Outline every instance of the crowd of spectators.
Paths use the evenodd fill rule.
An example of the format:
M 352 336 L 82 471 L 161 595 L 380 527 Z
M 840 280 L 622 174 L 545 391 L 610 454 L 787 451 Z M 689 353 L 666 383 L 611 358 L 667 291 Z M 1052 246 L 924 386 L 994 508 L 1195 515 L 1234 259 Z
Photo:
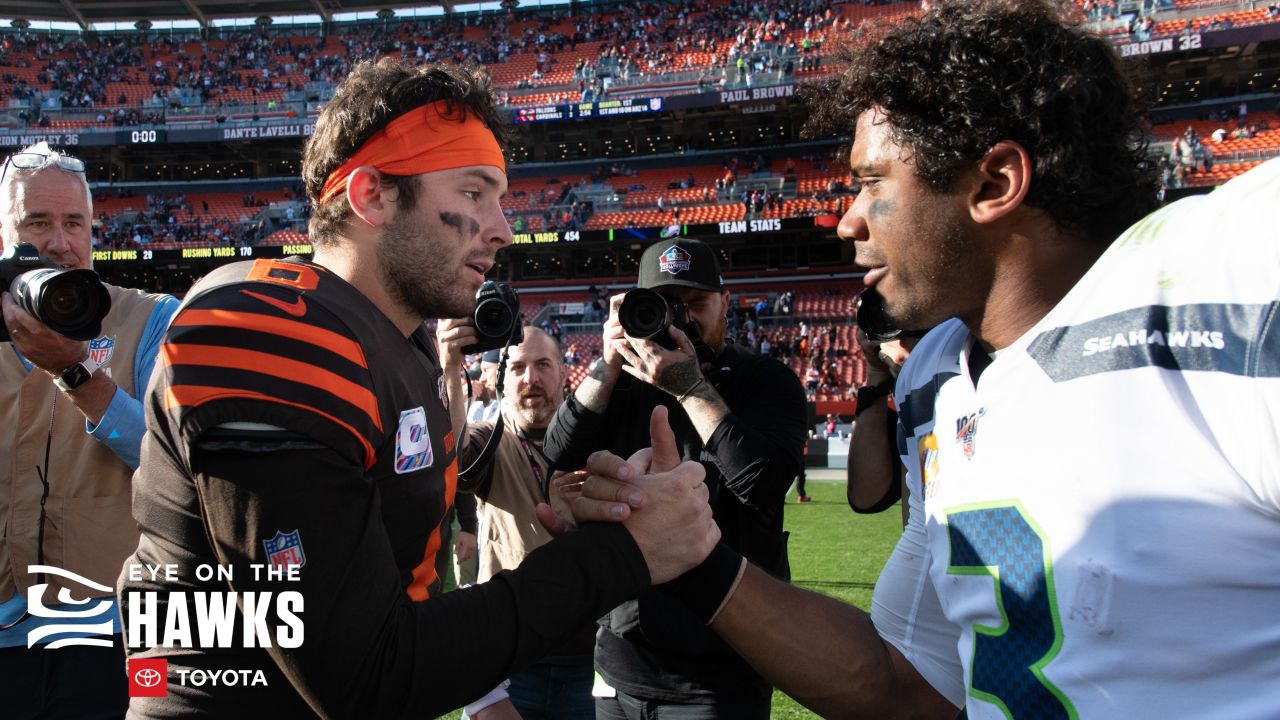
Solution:
M 243 196 L 241 205 L 246 210 L 237 217 L 219 216 L 212 212 L 207 201 L 193 201 L 184 194 L 153 194 L 146 195 L 144 208 L 118 213 L 114 217 L 101 210 L 95 220 L 95 246 L 108 249 L 137 249 L 160 243 L 194 243 L 223 246 L 253 245 L 280 227 L 292 227 L 295 222 L 305 222 L 307 203 L 291 203 L 284 217 L 273 218 L 260 210 L 269 204 L 250 193 Z M 299 214 L 293 209 L 299 204 L 305 209 Z
M 711 9 L 690 0 L 668 3 L 636 1 L 601 12 L 589 6 L 574 15 L 552 14 L 532 20 L 509 13 L 486 13 L 448 21 L 398 21 L 350 26 L 339 36 L 287 36 L 262 27 L 240 33 L 223 46 L 198 41 L 195 46 L 166 36 L 135 33 L 88 38 L 15 32 L 0 39 L 0 68 L 39 68 L 34 84 L 12 72 L 0 72 L 0 92 L 19 99 L 38 98 L 42 87 L 58 91 L 63 107 L 95 106 L 97 122 L 121 127 L 164 122 L 164 106 L 219 102 L 230 91 L 270 93 L 301 91 L 306 83 L 332 87 L 358 59 L 394 54 L 428 60 L 501 64 L 517 54 L 535 57 L 534 75 L 550 75 L 558 55 L 575 51 L 581 43 L 600 42 L 597 58 L 578 58 L 572 72 L 580 93 L 602 93 L 601 73 L 670 71 L 693 67 L 706 56 L 730 73 L 763 51 L 780 48 L 809 58 L 829 35 L 851 32 L 851 20 L 819 0 L 771 0 L 761 3 L 733 0 Z M 773 211 L 790 198 L 777 188 L 740 184 L 739 175 L 754 175 L 769 165 L 759 158 L 727 160 L 722 177 L 700 195 L 658 196 L 656 206 L 672 212 L 672 222 L 680 222 L 681 205 L 740 202 L 751 217 Z M 593 208 L 563 192 L 556 198 L 530 196 L 528 209 L 509 213 L 516 231 L 571 230 L 582 228 Z M 1185 185 L 1189 175 L 1211 171 L 1215 158 L 1207 140 L 1192 132 L 1174 142 L 1163 166 L 1167 188 Z M 794 195 L 809 204 L 788 206 L 792 214 L 828 213 L 829 200 L 858 190 L 845 180 L 830 179 L 824 187 Z M 107 97 L 107 83 L 135 80 L 135 72 L 155 87 L 144 107 L 127 107 L 125 94 Z M 1248 137 L 1260 130 L 1256 122 L 1213 132 L 1212 141 Z M 1115 0 L 1087 0 L 1082 7 L 1090 18 L 1116 10 Z M 592 174 L 593 183 L 635 173 L 617 162 Z M 18 113 L 21 120 L 47 128 L 50 120 L 37 104 Z M 171 223 L 167 219 L 149 232 L 126 232 L 127 237 L 168 236 Z M 696 185 L 692 177 L 674 179 L 669 187 L 685 190 Z M 794 177 L 794 161 L 789 160 L 782 176 Z M 199 227 L 186 233 L 203 238 L 206 229 Z M 516 84 L 534 88 L 532 75 Z M 635 182 L 626 188 L 633 192 L 647 189 Z M 273 98 L 262 105 L 264 110 L 275 110 Z
M 485 13 L 460 19 L 399 21 L 350 26 L 337 36 L 288 36 L 263 28 L 248 29 L 214 48 L 209 41 L 198 41 L 196 50 L 177 37 L 142 32 L 92 37 L 15 32 L 0 40 L 0 68 L 40 68 L 33 81 L 13 73 L 0 73 L 0 94 L 13 99 L 54 99 L 59 108 L 99 108 L 107 121 L 115 118 L 104 107 L 132 105 L 126 94 L 109 92 L 108 83 L 144 83 L 156 89 L 142 104 L 156 107 L 245 102 L 239 96 L 271 94 L 270 104 L 281 92 L 303 92 L 309 83 L 332 88 L 358 60 L 394 55 L 419 59 L 501 66 L 517 54 L 534 56 L 534 71 L 501 89 L 501 99 L 511 101 L 512 91 L 545 86 L 560 54 L 575 51 L 580 43 L 601 42 L 596 57 L 578 59 L 571 80 L 585 100 L 598 99 L 607 91 L 603 78 L 630 78 L 710 66 L 732 79 L 747 79 L 755 72 L 814 67 L 819 49 L 829 36 L 850 31 L 850 21 L 819 0 L 770 0 L 760 3 L 735 0 L 710 10 L 689 0 L 669 4 L 637 1 L 600 11 L 589 6 L 574 16 L 553 14 L 530 20 L 508 13 Z M 789 30 L 803 28 L 803 39 L 783 38 Z M 31 123 L 40 120 L 37 113 L 28 113 Z M 567 86 L 561 99 L 572 97 Z M 235 101 L 222 96 L 237 92 Z
M 580 229 L 591 215 L 591 204 L 574 200 L 561 205 L 544 207 L 540 211 L 517 213 L 513 211 L 507 212 L 513 233 L 533 232 L 531 218 L 540 218 L 541 224 L 535 228 L 544 231 L 570 231 Z
M 1107 22 L 1116 20 L 1122 17 L 1122 10 L 1120 0 L 1084 0 L 1079 6 L 1086 20 L 1093 22 Z M 1148 17 L 1154 13 L 1169 9 L 1175 6 L 1174 0 L 1143 0 L 1135 5 L 1126 3 L 1123 12 L 1132 13 L 1135 18 Z M 1134 25 L 1132 19 L 1128 28 L 1131 34 L 1134 30 Z
M 275 94 L 279 91 L 296 92 L 305 89 L 299 75 L 308 75 L 308 79 L 328 62 L 322 52 L 325 46 L 325 37 L 306 38 L 272 37 L 269 33 L 259 30 L 235 39 L 230 46 L 219 51 L 213 51 L 207 42 L 201 42 L 199 56 L 187 58 L 180 55 L 170 65 L 156 59 L 149 70 L 151 84 L 159 88 L 172 87 L 180 91 L 190 104 L 207 104 L 232 91 L 249 92 L 255 95 Z
M 634 0 L 602 9 L 587 4 L 527 17 L 508 11 L 440 18 L 386 21 L 345 26 L 338 36 L 292 36 L 262 26 L 234 34 L 226 44 L 197 41 L 195 50 L 179 37 L 145 32 L 90 36 L 14 32 L 0 40 L 0 68 L 40 68 L 33 81 L 23 73 L 0 72 L 0 99 L 53 100 L 58 108 L 98 108 L 103 122 L 126 125 L 160 121 L 159 114 L 129 113 L 135 99 L 108 90 L 109 82 L 146 83 L 156 91 L 140 102 L 152 108 L 215 105 L 220 107 L 250 104 L 262 94 L 262 111 L 276 111 L 281 93 L 304 93 L 318 99 L 344 77 L 356 61 L 387 55 L 418 59 L 500 66 L 520 55 L 535 59 L 528 75 L 503 80 L 497 89 L 499 101 L 513 105 L 526 90 L 547 89 L 543 102 L 595 101 L 606 97 L 611 82 L 658 81 L 671 73 L 697 72 L 700 85 L 750 84 L 759 73 L 789 74 L 819 67 L 824 42 L 858 32 L 851 17 L 821 0 L 733 0 L 711 8 L 691 0 L 660 2 Z M 1130 20 L 1128 30 L 1135 39 L 1149 38 L 1154 26 L 1150 14 L 1171 7 L 1173 0 L 1144 0 Z M 1119 0 L 1084 0 L 1080 7 L 1086 20 L 1105 22 L 1123 17 Z M 599 43 L 592 55 L 575 57 L 570 81 L 557 72 L 558 56 L 576 52 L 582 43 Z M 41 113 L 39 107 L 23 110 L 25 123 L 41 124 Z M 1280 4 L 1267 5 L 1270 17 L 1280 17 Z M 1208 29 L 1227 28 L 1227 17 Z
M 222 246 L 238 246 L 251 245 L 265 236 L 266 228 L 261 222 L 247 223 L 236 223 L 227 219 L 176 221 L 170 223 L 167 219 L 149 216 L 130 223 L 106 223 L 95 231 L 95 247 L 114 249 L 137 249 L 160 243 L 187 243 Z
M 591 37 L 606 37 L 594 67 L 589 63 L 574 72 L 588 78 L 603 71 L 622 80 L 712 68 L 724 81 L 749 83 L 755 73 L 781 71 L 785 74 L 818 66 L 818 52 L 828 36 L 851 32 L 851 19 L 833 12 L 830 5 L 816 0 L 782 0 L 760 3 L 733 0 L 722 6 L 706 9 L 692 2 L 663 4 L 634 2 L 609 15 L 586 15 L 586 22 L 578 24 Z M 803 29 L 803 36 L 798 43 L 794 37 L 785 37 L 788 31 Z
M 0 67 L 17 68 L 39 68 L 34 84 L 11 73 L 0 75 L 9 96 L 18 99 L 37 99 L 45 89 L 55 91 L 60 95 L 62 106 L 78 108 L 108 105 L 111 99 L 107 95 L 107 83 L 124 81 L 132 78 L 132 69 L 143 64 L 144 38 L 140 35 L 117 36 L 89 39 L 67 35 L 43 35 L 31 33 L 14 33 L 5 36 L 0 43 Z
M 1247 104 L 1242 103 L 1237 107 L 1225 107 L 1212 113 L 1209 119 L 1221 121 L 1220 125 L 1210 133 L 1208 138 L 1202 137 L 1194 126 L 1189 126 L 1171 142 L 1169 152 L 1160 159 L 1162 184 L 1166 189 L 1186 187 L 1193 175 L 1208 173 L 1221 158 L 1216 158 L 1212 146 L 1233 140 L 1254 138 L 1260 133 L 1271 129 L 1271 123 L 1265 118 L 1249 118 Z

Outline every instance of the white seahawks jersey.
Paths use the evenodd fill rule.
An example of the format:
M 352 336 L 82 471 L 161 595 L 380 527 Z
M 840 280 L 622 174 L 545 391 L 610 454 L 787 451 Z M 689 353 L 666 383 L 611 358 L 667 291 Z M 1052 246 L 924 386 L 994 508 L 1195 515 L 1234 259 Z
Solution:
M 947 321 L 917 346 L 898 381 L 902 448 L 913 504 L 909 525 L 878 585 L 871 615 L 882 635 L 905 654 L 936 689 L 975 718 L 1232 718 L 1280 718 L 1280 161 L 1274 159 L 1205 196 L 1179 201 L 1144 219 L 1124 234 L 1039 324 L 996 356 L 974 387 L 968 368 L 973 339 L 960 321 Z

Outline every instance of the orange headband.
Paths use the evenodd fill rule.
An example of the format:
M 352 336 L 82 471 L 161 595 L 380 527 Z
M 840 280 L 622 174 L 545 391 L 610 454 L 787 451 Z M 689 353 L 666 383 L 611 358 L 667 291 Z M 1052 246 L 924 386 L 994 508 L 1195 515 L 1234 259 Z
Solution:
M 361 166 L 369 166 L 387 174 L 407 176 L 476 165 L 490 165 L 506 172 L 505 161 L 495 136 L 473 112 L 464 120 L 445 115 L 448 101 L 441 100 L 414 109 L 397 118 L 366 141 L 354 155 L 329 175 L 320 197 L 320 205 L 344 192 L 353 171 Z

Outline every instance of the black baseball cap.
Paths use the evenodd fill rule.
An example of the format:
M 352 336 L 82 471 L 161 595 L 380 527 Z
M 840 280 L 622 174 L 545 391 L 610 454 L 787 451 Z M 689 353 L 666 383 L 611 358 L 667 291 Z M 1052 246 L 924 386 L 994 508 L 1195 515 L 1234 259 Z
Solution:
M 718 292 L 723 290 L 719 261 L 713 249 L 699 240 L 683 238 L 661 241 L 647 248 L 641 259 L 637 287 L 648 289 L 674 286 L 687 287 L 705 291 Z

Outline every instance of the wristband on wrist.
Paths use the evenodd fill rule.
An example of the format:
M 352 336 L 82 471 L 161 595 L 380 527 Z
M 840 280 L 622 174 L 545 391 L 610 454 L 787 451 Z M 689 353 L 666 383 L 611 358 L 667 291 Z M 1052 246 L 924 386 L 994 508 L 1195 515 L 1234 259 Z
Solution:
M 688 396 L 705 383 L 705 377 L 699 379 L 684 392 L 677 397 L 677 401 L 682 403 Z
M 719 543 L 702 563 L 683 575 L 669 582 L 654 586 L 657 590 L 683 603 L 705 623 L 710 624 L 736 585 L 746 563 L 746 559 L 724 543 Z

